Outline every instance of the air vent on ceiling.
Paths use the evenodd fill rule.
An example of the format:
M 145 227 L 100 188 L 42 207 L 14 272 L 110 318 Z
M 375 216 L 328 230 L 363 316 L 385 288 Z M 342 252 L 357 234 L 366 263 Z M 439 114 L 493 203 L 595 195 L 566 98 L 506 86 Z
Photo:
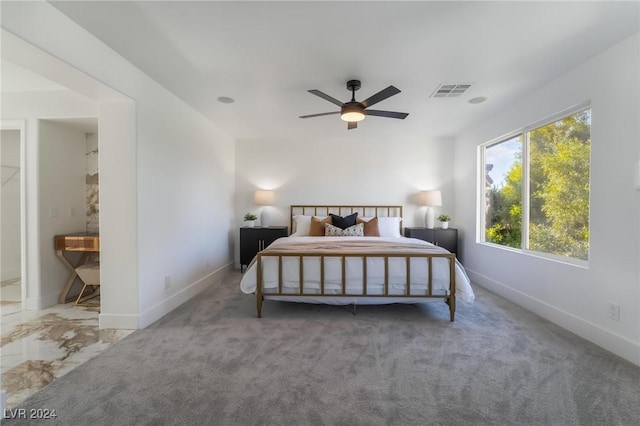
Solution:
M 464 83 L 466 84 L 441 84 L 434 92 L 431 97 L 435 98 L 456 97 L 460 96 L 467 90 L 471 87 L 471 84 Z

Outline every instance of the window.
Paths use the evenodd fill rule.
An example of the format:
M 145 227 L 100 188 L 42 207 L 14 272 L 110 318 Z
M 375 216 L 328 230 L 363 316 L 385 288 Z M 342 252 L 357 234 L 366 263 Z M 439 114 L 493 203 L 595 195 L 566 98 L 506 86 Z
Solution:
M 589 200 L 591 121 L 591 108 L 584 108 L 561 116 L 539 126 L 532 126 L 499 141 L 486 144 L 481 147 L 484 194 L 481 241 L 514 248 L 582 260 L 588 260 L 589 244 Z

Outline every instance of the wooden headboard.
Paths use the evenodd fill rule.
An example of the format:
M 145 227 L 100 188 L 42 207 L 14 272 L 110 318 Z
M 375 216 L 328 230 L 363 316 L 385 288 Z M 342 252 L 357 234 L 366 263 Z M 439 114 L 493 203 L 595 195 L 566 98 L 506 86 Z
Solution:
M 342 216 L 350 215 L 357 212 L 359 217 L 402 217 L 403 213 L 403 207 L 395 205 L 356 205 L 352 206 L 348 205 L 290 205 L 290 232 L 293 233 L 294 227 L 294 222 L 293 217 L 296 215 L 327 216 L 331 213 Z M 402 220 L 400 223 L 400 235 L 402 235 Z

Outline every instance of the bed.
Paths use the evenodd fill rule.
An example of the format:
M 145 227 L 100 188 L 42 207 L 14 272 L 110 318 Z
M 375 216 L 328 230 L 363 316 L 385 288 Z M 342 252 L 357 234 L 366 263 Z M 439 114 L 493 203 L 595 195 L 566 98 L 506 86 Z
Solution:
M 469 302 L 475 298 L 465 270 L 453 254 L 442 248 L 418 239 L 402 237 L 402 206 L 331 206 L 293 205 L 290 209 L 292 235 L 277 240 L 257 254 L 243 275 L 240 285 L 242 292 L 256 295 L 257 316 L 261 319 L 264 300 L 343 305 L 406 303 L 423 303 L 430 299 L 442 299 L 449 305 L 450 321 L 454 321 L 457 297 Z

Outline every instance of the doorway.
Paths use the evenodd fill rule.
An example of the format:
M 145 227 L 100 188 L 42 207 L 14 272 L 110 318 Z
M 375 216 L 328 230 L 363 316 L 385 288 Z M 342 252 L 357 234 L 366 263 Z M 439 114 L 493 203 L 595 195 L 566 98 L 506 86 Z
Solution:
M 22 108 L 10 114 L 5 106 L 7 98 L 14 99 L 14 93 L 3 93 L 3 113 L 7 117 L 27 117 L 23 124 L 22 140 L 23 151 L 22 160 L 28 166 L 22 168 L 22 186 L 29 186 L 29 191 L 24 191 L 22 216 L 27 219 L 23 225 L 22 270 L 22 281 L 27 290 L 25 310 L 31 311 L 56 304 L 68 274 L 51 246 L 54 233 L 43 233 L 42 220 L 59 219 L 70 216 L 69 204 L 53 199 L 41 200 L 50 194 L 39 185 L 43 179 L 42 170 L 38 169 L 37 159 L 43 154 L 39 150 L 39 118 L 57 119 L 67 116 L 86 117 L 97 116 L 100 124 L 100 223 L 101 282 L 110 284 L 101 287 L 99 328 L 136 329 L 141 327 L 138 285 L 138 224 L 136 103 L 130 98 L 82 71 L 2 29 L 2 59 L 58 85 L 58 89 L 67 91 L 62 99 L 57 90 L 38 90 L 37 95 L 56 95 L 56 102 L 32 102 L 27 113 Z M 68 104 L 77 95 L 82 97 L 78 107 Z M 56 272 L 44 276 L 44 270 Z M 69 232 L 77 227 L 69 228 L 60 232 Z M 6 76 L 3 69 L 3 83 Z
M 22 216 L 24 201 L 23 183 L 24 175 L 23 149 L 24 141 L 24 122 L 2 121 L 0 128 L 0 209 L 0 230 L 0 266 L 0 303 L 3 313 L 11 313 L 20 311 L 25 307 L 26 299 L 26 287 L 24 283 L 23 251 L 24 245 L 24 220 Z

